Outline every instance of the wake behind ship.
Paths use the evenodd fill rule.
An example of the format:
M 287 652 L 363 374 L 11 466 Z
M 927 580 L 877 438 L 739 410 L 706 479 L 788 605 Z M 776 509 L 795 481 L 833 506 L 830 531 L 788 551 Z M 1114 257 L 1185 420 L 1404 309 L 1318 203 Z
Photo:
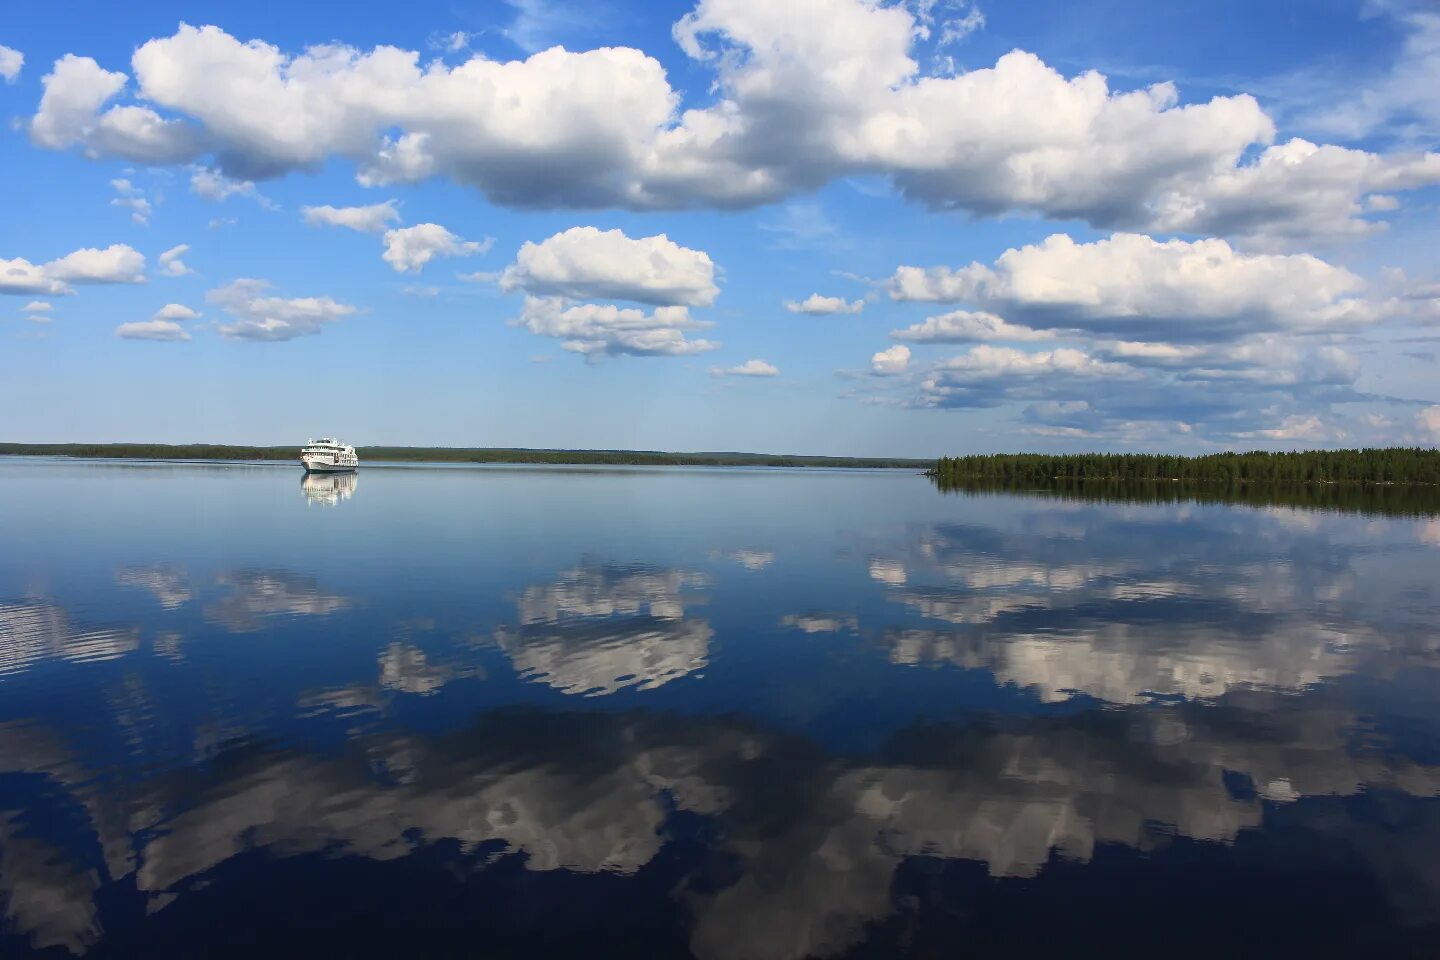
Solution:
M 358 458 L 352 445 L 345 444 L 334 438 L 322 438 L 318 440 L 310 440 L 301 452 L 300 460 L 307 473 L 329 473 L 352 472 L 358 470 Z

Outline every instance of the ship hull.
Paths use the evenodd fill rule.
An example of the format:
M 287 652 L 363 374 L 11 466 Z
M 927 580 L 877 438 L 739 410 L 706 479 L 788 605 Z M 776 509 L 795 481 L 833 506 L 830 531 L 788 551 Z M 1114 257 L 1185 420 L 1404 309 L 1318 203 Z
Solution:
M 307 473 L 353 473 L 358 469 L 358 465 L 339 465 L 314 459 L 301 458 L 302 465 Z

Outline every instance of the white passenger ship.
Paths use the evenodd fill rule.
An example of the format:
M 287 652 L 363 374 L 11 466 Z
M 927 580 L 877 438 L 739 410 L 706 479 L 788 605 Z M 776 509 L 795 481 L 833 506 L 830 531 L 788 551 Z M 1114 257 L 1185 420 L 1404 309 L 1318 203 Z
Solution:
M 344 444 L 335 438 L 322 438 L 318 440 L 310 440 L 307 445 L 301 452 L 300 460 L 307 473 L 334 473 L 355 471 L 358 467 L 358 458 L 352 445 Z

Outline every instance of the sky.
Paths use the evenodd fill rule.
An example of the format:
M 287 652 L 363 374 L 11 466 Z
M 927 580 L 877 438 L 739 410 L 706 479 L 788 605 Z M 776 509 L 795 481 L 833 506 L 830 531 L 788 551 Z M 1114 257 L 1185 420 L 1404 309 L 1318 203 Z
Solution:
M 0 7 L 0 441 L 295 443 L 324 434 L 363 444 L 721 450 L 916 457 L 994 451 L 1282 449 L 1440 443 L 1440 7 L 1431 0 L 1218 0 L 1200 5 L 1122 0 L 658 0 L 253 4 L 51 2 Z

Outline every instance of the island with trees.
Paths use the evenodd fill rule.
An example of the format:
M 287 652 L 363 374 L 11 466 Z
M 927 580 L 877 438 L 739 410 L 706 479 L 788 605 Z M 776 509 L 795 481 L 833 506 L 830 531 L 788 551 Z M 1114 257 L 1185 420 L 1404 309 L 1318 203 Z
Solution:
M 943 486 L 982 479 L 1034 483 L 1061 481 L 1179 481 L 1231 484 L 1267 483 L 1376 484 L 1440 484 L 1440 449 L 1398 447 L 1284 452 L 1255 451 L 1216 453 L 1198 456 L 1115 453 L 1073 454 L 986 454 L 939 458 L 930 475 Z

